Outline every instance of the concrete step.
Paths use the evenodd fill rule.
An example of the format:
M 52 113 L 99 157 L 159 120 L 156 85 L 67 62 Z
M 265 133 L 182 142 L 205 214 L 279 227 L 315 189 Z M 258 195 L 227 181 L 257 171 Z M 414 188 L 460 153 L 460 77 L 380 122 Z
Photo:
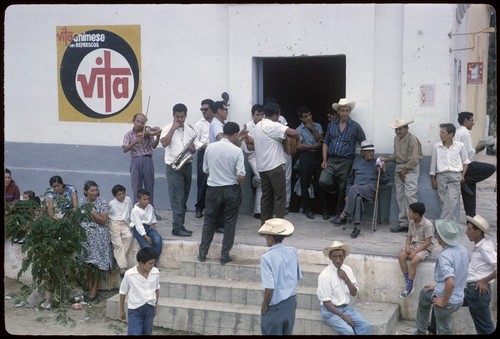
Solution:
M 179 298 L 160 297 L 158 315 L 155 319 L 154 325 L 171 329 L 198 333 L 204 335 L 260 335 L 260 305 L 249 305 L 212 301 L 203 301 Z M 394 333 L 398 320 L 398 305 L 394 304 L 361 301 L 357 300 L 355 305 L 372 325 L 372 333 L 379 335 Z M 297 308 L 293 335 L 335 335 L 335 331 L 324 323 L 319 308 L 313 310 Z M 118 319 L 119 313 L 119 294 L 107 299 L 106 308 L 106 316 L 112 319 Z
M 187 260 L 181 263 L 180 269 L 161 271 L 161 284 L 158 316 L 155 320 L 155 326 L 170 328 L 176 330 L 193 332 L 205 335 L 260 335 L 260 310 L 263 294 L 260 284 L 260 272 L 258 260 L 236 260 L 223 266 L 216 260 L 208 260 L 203 263 Z M 336 333 L 323 322 L 320 310 L 320 305 L 316 295 L 317 277 L 324 265 L 301 264 L 303 276 L 297 291 L 298 303 L 294 331 L 295 335 L 330 335 Z M 372 325 L 372 333 L 377 334 L 390 334 L 394 332 L 400 313 L 399 304 L 368 301 L 353 298 L 353 303 Z M 119 316 L 119 294 L 107 299 L 106 316 L 116 320 Z

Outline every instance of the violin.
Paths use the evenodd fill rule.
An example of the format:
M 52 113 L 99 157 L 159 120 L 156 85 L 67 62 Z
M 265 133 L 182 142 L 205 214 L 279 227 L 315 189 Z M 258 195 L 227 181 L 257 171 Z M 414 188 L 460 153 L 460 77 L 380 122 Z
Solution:
M 137 136 L 139 137 L 150 136 L 160 135 L 160 134 L 162 130 L 160 129 L 162 128 L 156 127 L 145 126 L 142 131 L 137 132 Z

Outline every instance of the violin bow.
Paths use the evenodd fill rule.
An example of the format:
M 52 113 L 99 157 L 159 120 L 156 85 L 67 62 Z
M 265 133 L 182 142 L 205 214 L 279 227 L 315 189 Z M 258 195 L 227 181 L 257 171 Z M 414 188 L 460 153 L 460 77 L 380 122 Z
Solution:
M 146 116 L 146 121 L 143 128 L 143 138 L 144 136 L 146 126 L 147 118 L 149 107 L 150 100 L 150 96 L 149 95 L 148 100 L 146 111 L 145 118 Z

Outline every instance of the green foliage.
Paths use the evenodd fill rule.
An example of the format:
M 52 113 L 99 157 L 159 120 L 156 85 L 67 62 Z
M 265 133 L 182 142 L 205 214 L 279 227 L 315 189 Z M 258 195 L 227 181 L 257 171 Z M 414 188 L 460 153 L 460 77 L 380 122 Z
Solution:
M 59 308 L 56 310 L 57 314 L 56 321 L 57 323 L 62 325 L 65 326 L 69 323 L 71 324 L 71 327 L 75 327 L 76 325 L 76 321 L 68 316 L 67 314 L 67 310 L 62 308 Z
M 29 223 L 34 220 L 36 216 L 40 211 L 40 206 L 35 201 L 31 200 L 20 200 L 13 203 L 5 203 L 5 211 L 8 211 L 4 219 L 5 223 L 5 237 L 7 238 L 11 237 L 11 243 L 16 238 L 23 238 L 27 231 L 28 231 Z
M 76 256 L 83 251 L 82 241 L 86 239 L 85 229 L 80 226 L 81 222 L 91 220 L 90 212 L 93 204 L 86 204 L 75 210 L 67 210 L 62 219 L 56 221 L 47 214 L 42 213 L 34 220 L 28 221 L 29 232 L 25 235 L 25 241 L 22 245 L 22 250 L 25 254 L 20 271 L 18 273 L 18 278 L 30 268 L 34 283 L 52 294 L 51 304 L 57 305 L 64 301 L 68 296 L 71 288 L 82 281 L 85 276 L 82 266 Z

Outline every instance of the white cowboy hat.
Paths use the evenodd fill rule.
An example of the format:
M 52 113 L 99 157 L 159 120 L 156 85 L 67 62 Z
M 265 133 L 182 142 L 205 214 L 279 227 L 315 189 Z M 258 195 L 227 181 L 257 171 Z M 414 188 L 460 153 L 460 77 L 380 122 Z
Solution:
M 323 248 L 322 253 L 327 257 L 329 257 L 330 252 L 334 250 L 338 250 L 340 249 L 344 250 L 345 254 L 345 258 L 346 257 L 350 254 L 351 250 L 351 249 L 350 245 L 346 244 L 341 243 L 343 242 L 337 241 L 333 241 L 333 242 L 330 246 Z
M 372 142 L 367 140 L 365 140 L 361 142 L 361 151 L 374 150 L 375 150 L 375 148 Z
M 447 219 L 439 219 L 435 221 L 435 226 L 436 230 L 440 237 L 444 242 L 450 246 L 455 246 L 458 244 L 458 240 L 461 236 L 461 231 L 458 223 L 453 220 Z
M 284 219 L 280 218 L 274 218 L 266 221 L 258 231 L 259 234 L 264 235 L 280 235 L 287 236 L 292 234 L 294 230 L 294 227 L 292 223 Z
M 349 107 L 351 111 L 353 110 L 356 104 L 355 102 L 347 100 L 346 98 L 341 98 L 338 103 L 334 103 L 332 104 L 332 108 L 337 112 L 339 107 L 345 107 L 343 106 Z
M 405 118 L 397 118 L 393 124 L 389 125 L 390 128 L 394 128 L 395 129 L 403 126 L 408 125 L 414 122 L 413 120 L 410 121 Z
M 471 223 L 477 227 L 477 228 L 481 229 L 484 233 L 488 233 L 489 228 L 489 224 L 488 223 L 484 218 L 479 215 L 475 215 L 475 217 L 473 218 L 469 216 L 466 216 L 467 221 Z

